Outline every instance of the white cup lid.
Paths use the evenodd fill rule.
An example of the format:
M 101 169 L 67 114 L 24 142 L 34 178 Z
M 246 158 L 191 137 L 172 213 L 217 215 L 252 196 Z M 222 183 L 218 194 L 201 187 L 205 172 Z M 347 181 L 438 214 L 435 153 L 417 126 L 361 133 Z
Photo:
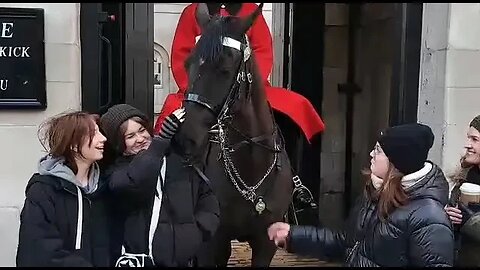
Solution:
M 480 195 L 480 185 L 478 185 L 470 183 L 463 183 L 460 187 L 460 188 L 461 193 L 468 195 Z

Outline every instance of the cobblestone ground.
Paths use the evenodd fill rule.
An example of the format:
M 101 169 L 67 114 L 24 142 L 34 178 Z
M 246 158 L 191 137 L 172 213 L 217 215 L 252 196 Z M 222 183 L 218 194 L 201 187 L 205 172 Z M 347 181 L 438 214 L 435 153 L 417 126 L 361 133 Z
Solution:
M 276 266 L 301 267 L 325 267 L 340 266 L 339 264 L 331 263 L 310 258 L 300 257 L 293 254 L 290 254 L 281 249 L 278 249 L 274 257 L 270 266 L 272 267 Z M 230 267 L 250 267 L 251 250 L 247 242 L 241 243 L 237 241 L 232 241 L 232 255 L 230 258 L 228 265 Z

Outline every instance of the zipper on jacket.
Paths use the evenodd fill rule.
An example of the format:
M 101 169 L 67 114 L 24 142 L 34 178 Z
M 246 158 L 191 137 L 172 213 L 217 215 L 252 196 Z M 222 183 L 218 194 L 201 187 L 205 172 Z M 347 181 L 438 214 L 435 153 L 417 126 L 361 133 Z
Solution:
M 360 243 L 360 241 L 356 241 L 356 242 L 350 252 L 346 260 L 347 265 L 348 264 L 353 254 L 359 245 Z
M 82 196 L 82 199 L 84 199 L 88 201 L 90 207 L 91 209 L 92 204 L 90 199 L 86 197 Z M 75 196 L 77 196 L 77 194 L 76 194 L 64 187 L 63 189 L 69 193 Z

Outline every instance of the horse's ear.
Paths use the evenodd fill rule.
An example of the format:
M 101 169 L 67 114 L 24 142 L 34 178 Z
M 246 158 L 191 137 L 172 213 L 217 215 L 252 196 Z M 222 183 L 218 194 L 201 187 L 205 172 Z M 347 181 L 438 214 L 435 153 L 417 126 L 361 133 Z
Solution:
M 196 19 L 197 23 L 200 27 L 202 30 L 206 28 L 207 25 L 210 21 L 211 17 L 209 13 L 208 8 L 206 3 L 198 3 L 196 11 Z
M 254 12 L 253 12 L 242 21 L 242 25 L 241 29 L 243 33 L 246 33 L 249 28 L 253 25 L 253 23 L 261 12 L 262 12 L 262 8 L 264 3 L 260 3 L 260 4 Z

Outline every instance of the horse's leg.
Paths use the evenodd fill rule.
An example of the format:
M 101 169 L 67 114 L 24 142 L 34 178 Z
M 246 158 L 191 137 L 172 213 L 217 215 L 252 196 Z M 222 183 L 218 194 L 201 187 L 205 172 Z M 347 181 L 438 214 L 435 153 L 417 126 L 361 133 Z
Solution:
M 251 267 L 267 267 L 270 265 L 271 261 L 274 256 L 276 252 L 277 248 L 273 241 L 269 240 L 267 232 L 262 234 L 258 234 L 250 240 L 249 239 L 249 244 L 252 250 L 252 258 Z

